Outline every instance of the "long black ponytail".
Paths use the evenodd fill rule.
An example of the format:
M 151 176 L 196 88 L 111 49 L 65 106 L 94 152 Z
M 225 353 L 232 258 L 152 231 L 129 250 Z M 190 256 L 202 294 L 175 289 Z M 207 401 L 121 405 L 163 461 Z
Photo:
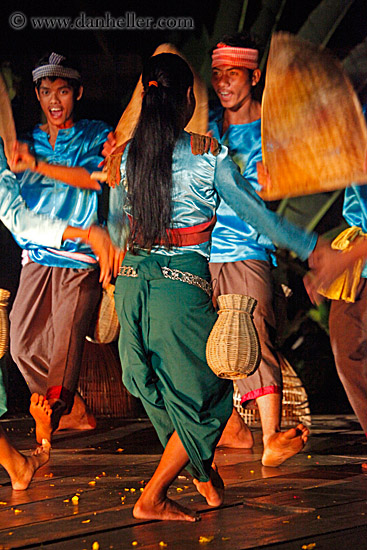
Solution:
M 132 218 L 131 230 L 129 240 L 129 248 L 132 252 L 136 246 L 150 251 L 155 244 L 161 243 L 170 248 L 168 232 L 171 222 L 172 169 L 172 155 L 177 140 L 187 122 L 188 90 L 193 84 L 193 75 L 187 64 L 180 56 L 166 53 L 151 57 L 144 69 L 142 76 L 144 92 L 140 117 L 128 151 L 126 170 L 128 189 L 128 195 Z

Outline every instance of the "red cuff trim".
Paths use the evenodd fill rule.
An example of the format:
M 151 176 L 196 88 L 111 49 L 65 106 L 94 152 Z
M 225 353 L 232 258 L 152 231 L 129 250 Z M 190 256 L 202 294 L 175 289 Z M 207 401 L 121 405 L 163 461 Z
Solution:
M 269 394 L 281 394 L 282 392 L 282 388 L 278 386 L 269 386 L 267 387 L 263 387 L 252 391 L 242 396 L 241 400 L 241 404 L 243 404 L 251 400 L 255 400 L 259 397 Z
M 65 402 L 66 405 L 68 409 L 72 407 L 74 399 L 74 394 L 72 393 L 67 389 L 62 386 L 54 386 L 47 389 L 46 396 L 47 399 L 59 399 Z

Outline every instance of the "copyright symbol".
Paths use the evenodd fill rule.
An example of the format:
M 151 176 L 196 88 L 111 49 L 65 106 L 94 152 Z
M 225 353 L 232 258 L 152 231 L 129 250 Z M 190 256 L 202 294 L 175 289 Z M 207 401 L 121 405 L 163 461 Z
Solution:
M 27 17 L 21 12 L 13 12 L 9 17 L 9 24 L 12 29 L 17 30 L 21 30 L 25 28 L 27 24 Z

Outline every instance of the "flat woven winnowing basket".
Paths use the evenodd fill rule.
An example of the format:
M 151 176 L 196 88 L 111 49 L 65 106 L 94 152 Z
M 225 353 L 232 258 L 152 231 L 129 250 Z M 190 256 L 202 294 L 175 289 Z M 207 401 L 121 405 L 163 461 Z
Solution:
M 4 142 L 4 148 L 5 152 L 8 162 L 10 161 L 12 154 L 12 148 L 14 143 L 16 139 L 16 132 L 15 125 L 12 112 L 11 103 L 3 76 L 0 71 L 0 135 Z
M 281 368 L 283 379 L 282 417 L 282 426 L 294 426 L 295 424 L 302 423 L 309 427 L 311 424 L 311 414 L 309 406 L 307 393 L 295 371 L 284 356 L 278 352 L 278 356 Z M 241 395 L 235 382 L 234 383 L 234 393 L 233 400 L 234 406 L 246 424 L 249 425 L 260 422 L 260 417 L 258 407 L 248 408 L 243 408 L 241 404 Z
M 206 357 L 209 366 L 218 377 L 229 379 L 245 378 L 253 373 L 259 364 L 261 355 L 257 332 L 253 320 L 253 312 L 257 303 L 255 299 L 249 296 L 237 294 L 219 295 L 217 300 L 219 305 L 218 318 L 208 338 L 206 349 Z
M 4 355 L 8 349 L 9 339 L 9 326 L 8 313 L 7 308 L 10 295 L 9 291 L 5 289 L 0 289 L 0 360 Z
M 354 90 L 340 63 L 327 50 L 287 33 L 282 32 L 273 34 L 268 58 L 266 79 L 262 105 L 262 138 L 263 162 L 269 173 L 271 180 L 271 185 L 260 193 L 265 200 L 275 200 L 286 197 L 329 191 L 348 186 L 353 182 L 366 183 L 367 177 L 364 168 L 367 146 L 367 130 L 360 103 Z M 258 181 L 266 187 L 266 181 L 262 180 L 260 172 Z
M 119 183 L 120 179 L 120 175 L 119 170 L 122 156 L 120 147 L 126 143 L 132 136 L 140 115 L 143 91 L 142 78 L 141 75 L 137 84 L 130 101 L 123 113 L 119 121 L 115 130 L 116 144 L 119 148 L 107 158 L 106 168 L 108 184 L 113 187 Z M 203 134 L 207 132 L 208 122 L 208 94 L 206 85 L 204 81 L 196 71 L 191 66 L 194 76 L 194 92 L 196 103 L 195 109 L 192 117 L 185 129 L 188 132 Z M 152 55 L 155 56 L 164 53 L 169 53 L 181 56 L 187 62 L 185 58 L 175 45 L 168 43 L 163 43 L 158 46 Z

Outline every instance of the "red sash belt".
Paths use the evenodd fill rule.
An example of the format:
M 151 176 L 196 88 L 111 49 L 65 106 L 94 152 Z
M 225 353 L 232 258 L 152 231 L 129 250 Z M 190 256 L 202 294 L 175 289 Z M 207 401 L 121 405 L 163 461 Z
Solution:
M 207 222 L 190 227 L 172 228 L 166 230 L 169 237 L 169 242 L 174 246 L 178 247 L 198 245 L 208 241 L 209 240 L 216 221 L 216 216 L 214 216 Z M 165 243 L 162 241 L 156 244 L 164 245 Z M 133 218 L 129 215 L 130 224 Z

